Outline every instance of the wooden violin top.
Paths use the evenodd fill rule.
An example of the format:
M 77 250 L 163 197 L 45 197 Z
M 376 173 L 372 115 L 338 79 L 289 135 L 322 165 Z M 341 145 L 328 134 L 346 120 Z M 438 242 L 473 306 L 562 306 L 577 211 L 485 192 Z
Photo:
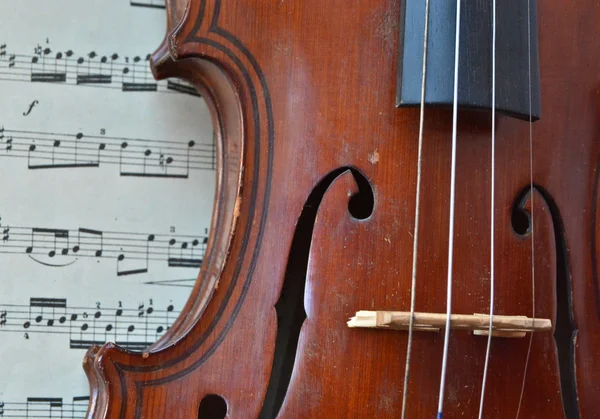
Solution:
M 417 418 L 446 417 L 596 418 L 600 412 L 600 294 L 597 275 L 598 125 L 600 48 L 596 36 L 600 3 L 590 0 L 568 3 L 557 0 L 512 2 L 515 8 L 491 1 L 457 2 L 423 1 L 423 9 L 404 1 L 292 0 L 168 0 L 169 32 L 151 61 L 156 78 L 181 77 L 193 83 L 211 107 L 218 145 L 218 190 L 207 256 L 188 304 L 166 336 L 141 355 L 109 344 L 89 351 L 85 363 L 93 392 L 89 418 Z M 370 319 L 379 329 L 347 327 L 348 320 L 362 311 L 405 314 Z M 499 322 L 488 339 L 491 307 Z

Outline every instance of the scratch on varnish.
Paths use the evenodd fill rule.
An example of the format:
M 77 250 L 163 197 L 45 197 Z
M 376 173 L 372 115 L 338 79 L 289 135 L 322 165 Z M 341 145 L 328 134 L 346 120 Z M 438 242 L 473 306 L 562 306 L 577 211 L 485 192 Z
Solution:
M 238 218 L 239 218 L 241 211 L 240 213 L 241 201 L 242 201 L 241 197 L 238 196 L 235 203 L 234 208 L 234 220 Z
M 379 159 L 379 154 L 378 149 L 375 149 L 373 152 L 369 153 L 368 158 L 369 162 L 374 165 L 378 163 Z

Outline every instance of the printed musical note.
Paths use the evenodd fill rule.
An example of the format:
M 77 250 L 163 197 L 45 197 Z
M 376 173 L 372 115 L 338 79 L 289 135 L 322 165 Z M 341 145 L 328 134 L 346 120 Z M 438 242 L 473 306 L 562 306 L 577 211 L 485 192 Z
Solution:
M 191 85 L 184 81 L 176 79 L 168 80 L 166 86 L 168 90 L 175 92 L 185 93 L 186 94 L 195 96 L 199 96 L 195 88 Z
M 27 160 L 27 168 L 31 170 L 77 168 L 96 168 L 102 165 L 118 165 L 120 176 L 160 178 L 188 179 L 191 171 L 216 171 L 216 147 L 214 143 L 206 144 L 199 144 L 194 141 L 183 144 L 179 141 L 146 139 L 88 135 L 79 132 L 74 134 L 64 133 L 39 132 L 1 128 L 0 133 L 0 140 L 4 140 L 6 145 L 4 153 L 0 152 L 0 156 Z
M 4 143 L 5 147 L 5 151 L 8 152 L 12 150 L 13 144 L 12 146 L 13 140 L 12 136 L 5 136 L 5 130 L 4 126 L 0 126 L 0 142 Z
M 44 249 L 49 249 L 47 254 L 51 259 L 56 255 L 57 249 L 57 244 L 62 244 L 61 254 L 64 255 L 68 254 L 69 250 L 69 231 L 60 229 L 36 228 L 32 228 L 30 235 L 30 245 L 26 247 L 25 252 L 28 254 L 32 254 L 34 250 L 34 247 L 40 247 Z M 49 242 L 51 246 L 47 246 Z
M 150 70 L 149 53 L 159 45 L 164 28 L 165 0 L 111 0 L 86 5 L 70 0 L 58 7 L 52 2 L 36 0 L 30 2 L 7 2 L 0 4 L 0 15 L 9 17 L 0 28 L 0 85 L 4 100 L 0 105 L 0 184 L 6 198 L 0 209 L 0 252 L 3 293 L 0 299 L 0 402 L 0 418 L 85 418 L 88 402 L 88 387 L 79 363 L 88 347 L 112 341 L 129 350 L 141 351 L 166 334 L 187 299 L 203 259 L 214 194 L 217 154 L 208 110 L 191 84 L 177 79 L 156 81 Z
M 31 57 L 31 65 L 30 70 L 31 82 L 65 82 L 67 75 L 66 66 L 63 71 L 58 71 L 57 67 L 59 58 L 55 57 L 54 66 L 47 66 L 47 56 L 51 54 L 52 50 L 49 47 L 43 48 L 38 44 L 34 49 L 34 56 Z
M 179 251 L 174 249 L 177 242 L 176 238 L 169 239 L 168 256 L 168 267 L 192 267 L 201 266 L 202 262 L 201 258 L 194 257 L 199 253 L 196 249 L 199 247 L 205 250 L 208 240 L 206 236 L 202 240 L 196 239 L 189 241 L 182 241 L 179 246 Z
M 28 396 L 27 400 L 25 413 L 26 417 L 30 417 L 30 409 L 31 411 L 31 416 L 35 415 L 41 412 L 47 413 L 47 418 L 62 418 L 62 413 L 63 403 L 62 398 L 29 397 Z
M 117 267 L 117 276 L 124 276 L 148 273 L 151 262 L 164 262 L 170 268 L 199 268 L 208 242 L 207 235 L 175 235 L 104 231 L 89 228 L 63 229 L 36 227 L 20 227 L 14 226 L 4 228 L 6 240 L 3 240 L 0 246 L 0 253 L 17 254 L 26 254 L 34 261 L 47 266 L 62 267 L 70 265 L 81 257 L 115 260 Z
M 72 50 L 62 51 L 55 51 L 47 45 L 43 47 L 38 44 L 34 49 L 34 55 L 22 54 L 8 54 L 7 60 L 6 44 L 1 44 L 0 68 L 5 67 L 9 71 L 0 71 L 0 80 L 41 83 L 66 84 L 70 85 L 100 87 L 119 89 L 124 92 L 147 92 L 182 93 L 199 96 L 196 90 L 185 81 L 155 81 L 150 71 L 149 64 L 150 55 L 146 54 L 142 56 L 120 56 L 116 53 L 105 55 L 90 51 L 83 55 L 76 55 Z M 148 7 L 154 7 L 155 2 L 150 0 Z
M 87 349 L 93 345 L 101 345 L 108 341 L 112 341 L 129 350 L 140 351 L 152 344 L 170 327 L 171 323 L 178 315 L 171 303 L 165 309 L 155 308 L 151 299 L 150 304 L 143 302 L 132 308 L 115 307 L 104 307 L 98 303 L 96 307 L 69 307 L 65 298 L 36 297 L 30 299 L 29 305 L 5 304 L 0 303 L 0 333 L 11 332 L 34 334 L 39 333 L 45 334 L 68 335 L 70 349 Z
M 119 57 L 117 54 L 113 54 L 110 64 L 107 66 L 108 58 L 105 56 L 101 56 L 98 68 L 92 68 L 92 62 L 98 55 L 93 51 L 88 54 L 88 60 L 86 60 L 82 57 L 78 58 L 77 62 L 76 79 L 76 85 L 89 84 L 112 84 L 112 73 L 105 74 L 107 67 L 112 70 L 112 62 Z
M 103 255 L 104 244 L 103 243 L 103 233 L 102 231 L 85 228 L 79 228 L 77 236 L 77 242 L 73 249 L 73 254 L 78 254 L 82 249 L 83 253 L 87 251 L 95 257 L 102 257 Z
M 39 324 L 45 321 L 47 326 L 50 327 L 55 324 L 56 309 L 66 309 L 66 299 L 44 298 L 31 298 L 29 308 L 29 319 L 23 323 L 23 329 L 29 329 L 32 324 Z M 50 314 L 44 309 L 51 309 L 51 314 Z

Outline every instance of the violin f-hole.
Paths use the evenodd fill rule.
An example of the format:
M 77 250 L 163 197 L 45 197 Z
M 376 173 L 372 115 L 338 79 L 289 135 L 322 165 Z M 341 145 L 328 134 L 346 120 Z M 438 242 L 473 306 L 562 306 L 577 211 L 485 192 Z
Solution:
M 289 254 L 285 276 L 279 299 L 275 306 L 278 320 L 278 330 L 272 368 L 268 388 L 262 410 L 259 419 L 271 419 L 277 416 L 287 393 L 294 366 L 298 342 L 302 326 L 307 317 L 304 301 L 307 271 L 314 227 L 320 205 L 330 186 L 340 177 L 350 172 L 353 176 L 358 188 L 359 192 L 351 196 L 348 202 L 348 211 L 355 219 L 367 219 L 371 214 L 374 207 L 374 196 L 372 187 L 366 177 L 358 170 L 348 167 L 342 167 L 332 171 L 317 184 L 308 197 L 298 219 Z
M 525 207 L 531 199 L 532 193 L 537 195 L 535 199 L 542 199 L 548 207 L 552 221 L 554 233 L 556 254 L 556 315 L 554 337 L 557 350 L 560 375 L 560 383 L 564 412 L 567 418 L 580 419 L 576 379 L 575 358 L 575 340 L 578 332 L 573 318 L 571 278 L 564 224 L 560 211 L 556 203 L 548 191 L 538 186 L 524 188 L 515 199 L 511 213 L 512 230 L 518 235 L 522 237 L 530 234 L 533 227 L 531 213 Z

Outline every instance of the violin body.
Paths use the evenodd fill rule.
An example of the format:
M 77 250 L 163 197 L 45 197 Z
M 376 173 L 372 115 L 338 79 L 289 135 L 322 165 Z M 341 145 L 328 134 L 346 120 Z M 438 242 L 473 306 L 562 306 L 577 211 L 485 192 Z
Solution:
M 181 316 L 161 340 L 142 354 L 128 352 L 110 343 L 90 350 L 84 363 L 92 391 L 89 418 L 398 418 L 402 410 L 408 331 L 352 329 L 346 323 L 359 310 L 410 310 L 415 216 L 420 108 L 397 108 L 401 31 L 408 30 L 403 15 L 404 2 L 396 0 L 349 1 L 345 0 L 167 0 L 170 30 L 151 61 L 156 78 L 182 77 L 195 85 L 212 111 L 218 150 L 218 186 L 210 240 L 199 279 Z M 515 338 L 492 337 L 482 417 L 561 418 L 600 418 L 600 387 L 599 186 L 600 45 L 594 35 L 600 15 L 599 1 L 544 0 L 536 3 L 541 117 L 538 122 L 495 114 L 494 313 L 551 319 L 553 330 Z M 470 314 L 490 312 L 491 113 L 460 108 L 457 120 L 452 313 Z M 453 109 L 426 105 L 424 109 L 417 276 L 414 297 L 417 312 L 446 313 L 447 288 Z M 443 414 L 447 419 L 478 416 L 488 338 L 462 330 L 450 331 Z M 406 418 L 432 418 L 437 413 L 444 338 L 444 332 L 414 332 L 406 399 Z

